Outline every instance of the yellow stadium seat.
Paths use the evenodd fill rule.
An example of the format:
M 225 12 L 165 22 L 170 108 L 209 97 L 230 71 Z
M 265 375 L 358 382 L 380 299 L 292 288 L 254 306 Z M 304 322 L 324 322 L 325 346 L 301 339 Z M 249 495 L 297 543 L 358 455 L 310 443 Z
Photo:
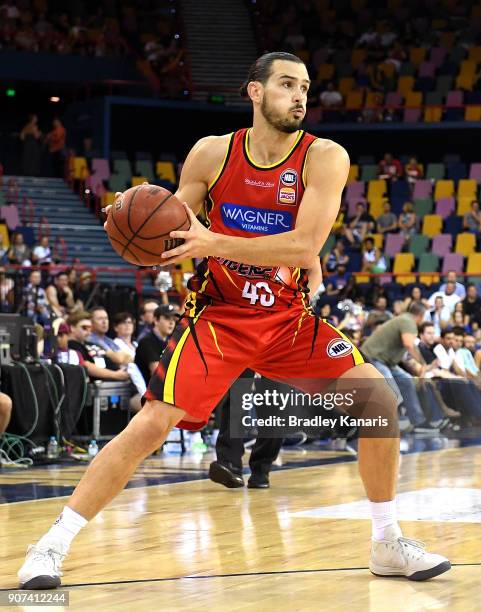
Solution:
M 415 81 L 414 77 L 410 76 L 401 76 L 398 80 L 398 86 L 397 91 L 405 97 L 408 93 L 412 91 Z
M 454 195 L 454 181 L 450 180 L 438 180 L 435 185 L 434 196 L 434 200 L 437 200 L 441 198 L 450 197 Z
M 423 219 L 423 223 L 422 234 L 426 235 L 432 238 L 437 235 L 442 233 L 442 229 L 443 221 L 441 216 L 433 214 L 431 215 L 425 215 Z
M 355 278 L 356 280 L 356 284 L 365 283 L 369 283 L 371 279 L 370 278 L 369 276 L 364 275 L 356 273 L 354 273 Z
M 460 179 L 458 185 L 458 189 L 457 193 L 458 197 L 469 197 L 476 198 L 477 192 L 477 181 L 474 179 Z
M 410 49 L 410 62 L 416 66 L 418 66 L 425 60 L 426 54 L 426 48 L 422 47 L 414 47 Z
M 85 157 L 73 157 L 73 178 L 81 180 L 86 179 L 89 175 L 89 171 L 87 163 Z
M 439 283 L 440 279 L 439 275 L 429 274 L 430 275 L 425 274 L 427 275 L 422 275 L 417 278 L 418 282 L 420 283 L 428 286 L 434 283 Z
M 383 249 L 384 238 L 383 234 L 370 234 L 368 237 L 372 238 L 374 240 L 375 246 L 381 250 Z
M 466 257 L 472 253 L 476 251 L 476 237 L 474 233 L 464 232 L 457 235 L 456 240 L 455 248 L 455 252 L 461 254 Z
M 0 238 L 2 241 L 2 247 L 4 248 L 8 248 L 10 247 L 10 243 L 8 229 L 6 224 L 1 222 L 0 227 Z
M 424 122 L 430 123 L 433 122 L 437 122 L 441 121 L 442 115 L 442 107 L 430 106 L 425 108 L 424 113 Z
M 339 81 L 338 90 L 340 94 L 344 97 L 346 97 L 348 93 L 352 90 L 355 84 L 355 79 L 352 77 L 342 77 Z
M 466 196 L 458 197 L 456 215 L 463 216 L 468 213 L 471 209 L 471 205 L 472 201 L 476 199 L 476 197 Z
M 476 62 L 469 59 L 467 60 L 463 60 L 460 65 L 460 69 L 459 74 L 462 75 L 475 75 L 476 73 Z
M 351 60 L 351 64 L 356 70 L 364 60 L 366 56 L 367 52 L 366 49 L 354 49 L 352 52 Z
M 184 273 L 194 273 L 193 259 L 187 259 L 180 262 L 181 270 Z
M 385 202 L 388 202 L 387 198 L 383 197 L 376 197 L 369 200 L 369 211 L 372 216 L 376 219 L 383 214 L 383 210 Z
M 349 172 L 346 185 L 352 182 L 357 180 L 359 175 L 359 166 L 356 164 L 354 164 L 350 166 Z
M 472 105 L 465 107 L 465 113 L 464 117 L 465 121 L 480 121 L 481 119 L 481 106 L 477 106 Z
M 406 93 L 405 100 L 405 106 L 408 107 L 418 107 L 422 106 L 423 102 L 423 96 L 422 92 L 416 92 L 410 91 Z
M 473 74 L 461 74 L 456 77 L 456 89 L 467 90 L 471 91 L 473 87 L 475 75 Z
M 413 269 L 415 262 L 414 253 L 396 253 L 393 266 L 393 273 L 396 274 L 411 272 Z M 396 282 L 405 285 L 410 283 L 414 283 L 416 280 L 415 276 L 396 276 Z
M 467 263 L 466 272 L 471 275 L 477 275 L 481 278 L 481 253 L 470 253 L 468 257 Z M 469 279 L 469 282 L 471 282 L 475 279 Z
M 149 182 L 147 178 L 143 176 L 132 176 L 131 182 L 131 186 L 133 187 L 138 186 L 145 182 Z
M 334 65 L 325 63 L 320 66 L 318 70 L 317 79 L 319 81 L 331 80 L 333 78 L 334 72 Z
M 477 64 L 481 62 L 481 46 L 478 45 L 470 48 L 468 54 L 468 60 L 470 60 Z
M 363 102 L 363 92 L 359 91 L 350 91 L 346 97 L 346 109 L 350 110 L 361 109 Z
M 101 200 L 102 204 L 103 207 L 108 205 L 113 204 L 115 197 L 115 193 L 110 191 L 106 191 L 102 196 Z
M 172 184 L 176 184 L 176 178 L 174 166 L 172 162 L 166 161 L 160 161 L 156 163 L 156 173 L 158 178 L 166 180 L 172 183 Z
M 382 93 L 378 92 L 368 92 L 366 98 L 365 103 L 365 107 L 368 108 L 376 108 L 382 106 L 384 100 L 384 96 Z
M 368 200 L 380 198 L 386 194 L 387 189 L 387 185 L 385 179 L 376 179 L 374 180 L 370 180 L 368 184 L 367 197 Z

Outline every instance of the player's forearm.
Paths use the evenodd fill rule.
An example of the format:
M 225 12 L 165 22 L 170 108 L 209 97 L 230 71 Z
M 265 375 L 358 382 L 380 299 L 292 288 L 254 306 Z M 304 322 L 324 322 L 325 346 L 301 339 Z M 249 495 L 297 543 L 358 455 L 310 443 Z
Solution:
M 297 267 L 308 269 L 312 267 L 316 256 L 315 248 L 309 244 L 309 241 L 294 230 L 277 235 L 249 238 L 228 236 L 216 233 L 211 248 L 211 255 L 224 258 L 243 263 L 264 266 L 282 266 Z

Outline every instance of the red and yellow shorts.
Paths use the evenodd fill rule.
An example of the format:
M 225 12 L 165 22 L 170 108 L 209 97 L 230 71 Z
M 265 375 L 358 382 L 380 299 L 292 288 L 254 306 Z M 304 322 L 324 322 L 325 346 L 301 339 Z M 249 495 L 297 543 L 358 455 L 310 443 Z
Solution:
M 195 317 L 186 317 L 179 322 L 162 356 L 158 367 L 151 379 L 144 398 L 148 400 L 160 400 L 184 410 L 188 414 L 177 426 L 186 429 L 199 429 L 204 426 L 215 407 L 244 370 L 249 368 L 270 379 L 277 381 L 336 379 L 354 366 L 365 363 L 361 353 L 343 334 L 330 324 L 297 306 L 283 311 L 270 312 L 217 303 L 203 307 Z M 200 419 L 201 423 L 189 422 L 189 416 Z M 303 391 L 310 392 L 307 382 Z

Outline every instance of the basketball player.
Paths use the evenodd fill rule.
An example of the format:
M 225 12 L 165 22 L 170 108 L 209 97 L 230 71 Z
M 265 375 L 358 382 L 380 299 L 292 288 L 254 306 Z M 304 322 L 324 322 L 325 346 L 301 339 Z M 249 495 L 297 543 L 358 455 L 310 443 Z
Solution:
M 76 534 L 123 489 L 142 460 L 159 447 L 174 426 L 193 430 L 203 428 L 210 414 L 235 379 L 248 367 L 273 380 L 300 379 L 319 380 L 334 377 L 348 388 L 360 379 L 373 383 L 370 404 L 397 423 L 396 399 L 381 374 L 370 364 L 365 363 L 359 351 L 336 329 L 313 315 L 308 307 L 306 270 L 312 268 L 336 218 L 349 168 L 347 151 L 335 143 L 301 131 L 310 81 L 303 61 L 288 53 L 270 53 L 259 58 L 253 65 L 243 90 L 253 103 L 253 127 L 227 135 L 202 138 L 193 148 L 186 159 L 176 196 L 186 204 L 192 227 L 188 232 L 171 232 L 171 237 L 184 239 L 184 243 L 163 255 L 165 265 L 189 258 L 205 258 L 192 282 L 185 327 L 178 325 L 144 396 L 145 406 L 119 435 L 104 447 L 92 462 L 59 517 L 48 532 L 33 546 L 29 547 L 25 563 L 18 573 L 22 589 L 46 589 L 60 585 L 60 566 Z M 426 552 L 421 543 L 403 537 L 395 513 L 395 494 L 399 455 L 399 436 L 365 436 L 359 440 L 359 470 L 371 506 L 373 529 L 370 568 L 373 573 L 384 576 L 401 575 L 413 580 L 425 580 L 447 571 L 451 564 L 444 557 Z M 204 227 L 195 216 L 206 200 L 210 228 Z

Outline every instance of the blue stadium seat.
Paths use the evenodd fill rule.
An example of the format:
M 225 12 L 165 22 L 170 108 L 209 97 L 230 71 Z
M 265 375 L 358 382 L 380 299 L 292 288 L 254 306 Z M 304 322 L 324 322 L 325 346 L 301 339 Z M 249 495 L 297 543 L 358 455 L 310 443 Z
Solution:
M 467 173 L 467 169 L 466 164 L 462 163 L 456 163 L 452 164 L 447 164 L 447 178 L 455 181 L 459 181 L 460 179 L 467 178 L 468 174 Z
M 405 201 L 410 200 L 411 196 L 411 192 L 410 190 L 409 183 L 405 180 L 397 180 L 392 183 L 390 189 L 390 198 L 404 198 Z
M 458 234 L 462 232 L 463 219 L 461 216 L 451 215 L 445 219 L 444 224 L 444 233 L 450 234 L 455 238 Z

